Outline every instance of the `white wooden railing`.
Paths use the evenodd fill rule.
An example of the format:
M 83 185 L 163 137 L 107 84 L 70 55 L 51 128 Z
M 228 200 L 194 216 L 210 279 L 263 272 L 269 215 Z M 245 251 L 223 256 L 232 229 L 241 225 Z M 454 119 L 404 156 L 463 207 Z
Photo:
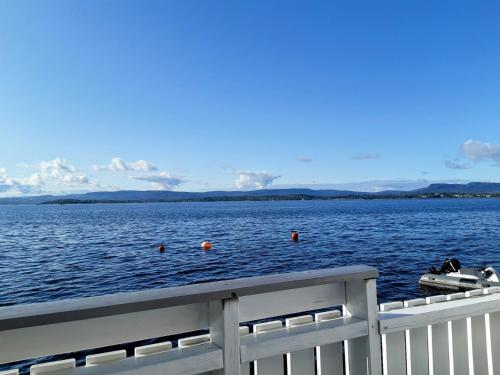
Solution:
M 379 324 L 382 341 L 383 373 L 389 375 L 403 374 L 414 375 L 450 375 L 489 375 L 500 374 L 500 287 L 473 290 L 469 292 L 435 296 L 401 302 L 393 302 L 380 305 Z
M 52 355 L 101 348 L 155 338 L 181 335 L 207 329 L 209 334 L 181 339 L 174 343 L 168 341 L 134 348 L 134 356 L 128 356 L 124 350 L 88 355 L 83 366 L 76 366 L 75 359 L 39 363 L 30 367 L 31 374 L 60 373 L 75 375 L 102 375 L 106 374 L 149 375 L 213 373 L 222 374 L 248 374 L 269 375 L 288 374 L 315 374 L 317 365 L 318 374 L 381 374 L 380 339 L 377 332 L 376 269 L 364 266 L 339 268 L 233 280 L 148 291 L 29 305 L 0 307 L 0 364 Z M 324 310 L 313 315 L 303 313 Z M 17 374 L 19 370 L 13 369 L 8 374 Z M 283 321 L 282 317 L 293 315 Z
M 424 375 L 500 374 L 500 287 L 415 300 L 377 305 L 376 292 L 377 269 L 364 266 L 339 268 L 242 279 L 139 292 L 29 305 L 0 307 L 0 365 L 18 361 L 38 359 L 28 370 L 31 374 L 104 375 L 237 374 L 278 375 L 380 375 Z M 41 357 L 77 352 L 75 357 L 82 358 L 78 351 L 93 350 L 78 367 L 75 358 L 53 361 L 45 360 Z M 155 338 L 163 338 L 152 344 L 130 344 Z M 18 374 L 19 370 L 15 368 L 0 374 Z M 118 350 L 105 347 L 123 345 Z

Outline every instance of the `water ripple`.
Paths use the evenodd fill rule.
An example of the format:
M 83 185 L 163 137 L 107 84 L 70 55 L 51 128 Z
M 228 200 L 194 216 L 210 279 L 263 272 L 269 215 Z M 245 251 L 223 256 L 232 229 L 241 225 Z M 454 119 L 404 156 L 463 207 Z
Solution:
M 455 199 L 448 200 L 330 201 L 130 204 L 57 206 L 0 206 L 0 305 L 27 303 L 163 287 L 225 279 L 356 264 L 367 264 L 379 268 L 378 292 L 381 300 L 412 298 L 421 295 L 417 284 L 420 274 L 432 265 L 437 265 L 447 256 L 459 257 L 464 264 L 477 265 L 486 262 L 495 265 L 500 264 L 500 199 L 473 200 Z M 203 252 L 198 246 L 203 239 L 210 239 L 214 246 L 213 251 Z M 291 229 L 300 231 L 300 241 L 296 243 L 289 241 Z M 161 254 L 156 251 L 156 243 L 166 243 L 166 252 Z

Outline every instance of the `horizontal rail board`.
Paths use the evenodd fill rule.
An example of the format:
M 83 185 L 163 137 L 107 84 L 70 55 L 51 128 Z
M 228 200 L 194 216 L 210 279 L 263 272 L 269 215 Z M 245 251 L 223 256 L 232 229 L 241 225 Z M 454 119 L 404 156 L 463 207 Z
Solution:
M 442 302 L 424 305 L 408 307 L 379 313 L 379 325 L 381 334 L 395 332 L 407 329 L 411 329 L 465 318 L 500 311 L 500 294 L 496 294 L 486 295 Z
M 107 364 L 103 364 L 99 366 L 85 367 L 77 367 L 71 370 L 64 371 L 64 375 L 142 375 L 146 374 L 151 375 L 192 375 L 211 371 L 221 369 L 223 365 L 222 349 L 212 343 L 205 343 L 186 348 L 177 348 L 162 353 L 141 357 L 133 357 Z
M 378 276 L 378 272 L 375 268 L 367 266 L 351 266 L 337 268 L 237 279 L 138 292 L 124 293 L 112 295 L 34 304 L 8 306 L 0 308 L 0 331 L 74 321 L 126 314 L 190 304 L 201 303 L 216 300 L 221 300 L 257 294 L 274 292 L 305 287 L 364 279 L 373 279 Z
M 321 285 L 303 288 L 246 296 L 239 298 L 239 318 L 240 322 L 245 322 L 262 319 L 266 318 L 292 314 L 300 312 L 316 310 L 341 305 L 345 303 L 345 287 L 344 283 L 336 283 L 334 284 Z
M 368 335 L 368 324 L 366 320 L 350 317 L 344 317 L 336 319 L 308 324 L 298 326 L 285 328 L 268 332 L 251 334 L 246 336 L 241 337 L 240 351 L 242 363 L 253 361 L 268 357 L 315 347 L 364 336 Z
M 99 318 L 17 329 L 6 331 L 0 331 L 0 363 L 7 363 L 29 358 L 35 358 L 50 355 L 92 349 L 153 338 L 174 335 L 208 328 L 208 303 L 195 304 Z

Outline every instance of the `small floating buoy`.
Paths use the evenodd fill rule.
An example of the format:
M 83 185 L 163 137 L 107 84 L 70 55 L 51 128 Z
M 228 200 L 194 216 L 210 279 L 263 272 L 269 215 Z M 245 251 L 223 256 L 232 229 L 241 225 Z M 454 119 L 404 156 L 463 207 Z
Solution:
M 294 241 L 298 241 L 299 239 L 299 235 L 297 231 L 292 231 L 291 234 L 291 240 Z
M 165 245 L 162 243 L 157 246 L 159 247 L 157 247 L 159 252 L 164 252 L 165 250 Z
M 212 244 L 208 241 L 203 241 L 201 244 L 201 248 L 206 251 L 211 249 L 212 248 Z

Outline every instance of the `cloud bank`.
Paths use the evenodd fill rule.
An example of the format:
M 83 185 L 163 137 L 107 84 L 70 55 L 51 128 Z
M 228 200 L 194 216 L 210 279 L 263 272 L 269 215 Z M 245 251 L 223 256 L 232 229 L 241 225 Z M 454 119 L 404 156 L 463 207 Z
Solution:
M 94 165 L 92 168 L 97 171 L 110 171 L 117 172 L 132 171 L 145 172 L 156 171 L 157 167 L 151 163 L 144 160 L 138 160 L 134 162 L 129 163 L 118 157 L 116 157 L 111 160 L 110 164 L 106 165 Z
M 24 166 L 37 171 L 28 176 L 15 178 L 8 176 L 6 168 L 0 168 L 0 194 L 10 196 L 39 194 L 46 191 L 55 192 L 58 190 L 72 190 L 85 188 L 96 187 L 96 185 L 91 184 L 89 178 L 66 160 L 61 158 L 57 158 L 47 161 L 42 161 L 38 164 Z
M 461 153 L 468 159 L 474 162 L 488 161 L 493 162 L 495 166 L 500 166 L 500 146 L 485 142 L 474 140 L 468 140 L 460 147 Z

